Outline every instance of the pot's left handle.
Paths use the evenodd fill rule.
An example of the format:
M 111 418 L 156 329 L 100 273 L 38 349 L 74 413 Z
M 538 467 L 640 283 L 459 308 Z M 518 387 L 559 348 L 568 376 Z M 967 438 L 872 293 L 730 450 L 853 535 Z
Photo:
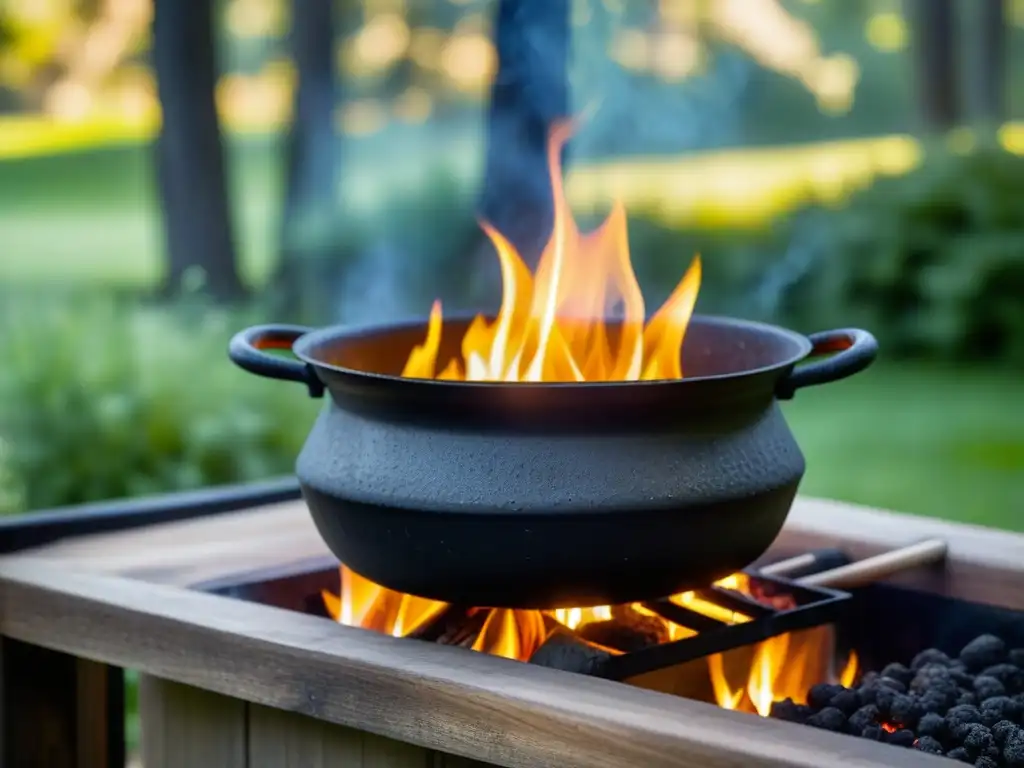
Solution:
M 877 356 L 878 345 L 874 336 L 867 331 L 859 329 L 840 329 L 813 334 L 808 337 L 812 345 L 810 356 L 832 355 L 823 360 L 809 362 L 799 365 L 776 385 L 776 396 L 780 399 L 791 399 L 797 389 L 826 383 L 849 377 L 867 368 Z
M 313 330 L 307 327 L 292 325 L 262 325 L 251 327 L 237 333 L 229 343 L 229 357 L 239 367 L 258 376 L 305 383 L 312 397 L 323 396 L 324 386 L 311 366 L 303 362 L 271 354 L 263 350 L 290 350 L 297 339 Z

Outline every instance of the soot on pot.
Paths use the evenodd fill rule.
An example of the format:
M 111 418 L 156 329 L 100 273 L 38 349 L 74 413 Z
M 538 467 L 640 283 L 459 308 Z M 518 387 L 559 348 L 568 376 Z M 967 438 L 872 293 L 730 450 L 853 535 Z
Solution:
M 772 706 L 771 717 L 940 755 L 982 768 L 1024 768 L 1024 649 L 1009 649 L 1003 640 L 993 635 L 981 635 L 965 645 L 954 658 L 933 647 L 917 654 L 908 665 L 893 662 L 877 673 L 869 672 L 853 687 L 820 684 L 810 688 L 805 705 L 787 699 Z

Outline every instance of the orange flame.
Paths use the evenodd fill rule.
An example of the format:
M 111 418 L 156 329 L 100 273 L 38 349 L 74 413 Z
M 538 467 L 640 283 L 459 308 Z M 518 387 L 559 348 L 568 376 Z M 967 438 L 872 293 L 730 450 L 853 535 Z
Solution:
M 716 654 L 708 658 L 708 669 L 716 701 L 721 708 L 745 711 L 768 717 L 774 703 L 789 698 L 804 705 L 809 688 L 820 682 L 838 682 L 847 688 L 854 684 L 858 671 L 857 655 L 851 652 L 838 676 L 832 673 L 834 649 L 834 639 L 831 628 L 826 626 L 781 635 L 765 640 L 756 646 L 751 660 L 738 670 L 729 661 L 739 661 L 740 655 Z M 745 680 L 738 685 L 728 679 L 738 671 Z
M 448 607 L 445 603 L 396 592 L 376 584 L 341 565 L 341 585 L 340 596 L 328 590 L 321 591 L 324 605 L 330 617 L 339 623 L 400 637 L 414 633 L 443 612 Z M 497 609 L 488 611 L 482 626 L 468 647 L 489 654 L 527 662 L 551 632 L 547 619 L 574 630 L 592 622 L 607 621 L 613 618 L 612 606 L 563 608 L 548 611 Z M 725 611 L 728 617 L 721 616 L 723 609 L 709 602 L 697 599 L 692 591 L 675 596 L 671 599 L 699 613 L 731 623 L 749 621 L 751 617 Z M 679 640 L 695 634 L 692 630 L 669 622 L 639 603 L 632 603 L 629 608 L 643 615 L 658 618 L 663 624 L 669 640 Z M 715 584 L 734 589 L 745 584 L 746 576 L 730 576 Z
M 440 301 L 433 303 L 425 341 L 413 349 L 401 374 L 406 377 L 509 382 L 566 382 L 672 379 L 682 378 L 681 350 L 701 281 L 701 261 L 696 257 L 675 290 L 645 326 L 645 302 L 631 264 L 625 208 L 617 201 L 603 225 L 593 232 L 581 235 L 565 197 L 561 174 L 560 151 L 573 132 L 569 122 L 554 127 L 549 140 L 548 155 L 554 210 L 552 233 L 541 255 L 535 275 L 531 274 L 515 247 L 488 223 L 481 224 L 497 251 L 503 284 L 501 307 L 493 322 L 478 315 L 462 337 L 461 359 L 451 359 L 439 373 L 437 368 L 443 321 Z M 616 332 L 609 330 L 607 318 L 619 315 Z

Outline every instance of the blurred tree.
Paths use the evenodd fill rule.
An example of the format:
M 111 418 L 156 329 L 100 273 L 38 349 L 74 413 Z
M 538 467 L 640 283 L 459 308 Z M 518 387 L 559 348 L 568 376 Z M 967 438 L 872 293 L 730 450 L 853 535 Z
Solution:
M 167 268 L 164 284 L 164 294 L 173 295 L 185 289 L 201 288 L 218 300 L 233 301 L 246 293 L 238 273 L 227 193 L 224 154 L 215 101 L 216 69 L 212 0 L 196 0 L 186 3 L 175 0 L 155 0 L 152 55 L 163 119 L 156 145 L 158 175 L 167 252 Z
M 485 169 L 479 209 L 480 215 L 505 235 L 518 249 L 529 264 L 535 265 L 552 226 L 552 193 L 546 159 L 549 130 L 554 122 L 569 115 L 568 63 L 570 39 L 570 4 L 568 0 L 499 0 L 494 27 L 498 66 L 491 89 L 487 116 Z M 493 257 L 489 256 L 488 266 L 493 266 Z
M 975 64 L 971 73 L 975 81 L 971 89 L 977 100 L 978 116 L 985 127 L 994 130 L 1006 118 L 1007 52 L 1007 33 L 1004 0 L 975 0 L 976 28 L 974 51 Z
M 959 79 L 959 42 L 957 33 L 956 0 L 909 0 L 908 16 L 911 22 L 917 82 L 917 92 L 921 117 L 926 131 L 943 132 L 952 129 L 960 122 L 961 110 Z
M 284 207 L 282 220 L 279 265 L 273 287 L 282 317 L 293 317 L 299 312 L 304 300 L 315 298 L 320 292 L 316 290 L 316 274 L 326 266 L 336 247 L 337 200 L 341 160 L 341 139 L 334 130 L 334 117 L 338 94 L 334 52 L 335 32 L 334 0 L 298 0 L 292 7 L 291 50 L 297 73 L 292 122 L 287 142 L 287 158 Z

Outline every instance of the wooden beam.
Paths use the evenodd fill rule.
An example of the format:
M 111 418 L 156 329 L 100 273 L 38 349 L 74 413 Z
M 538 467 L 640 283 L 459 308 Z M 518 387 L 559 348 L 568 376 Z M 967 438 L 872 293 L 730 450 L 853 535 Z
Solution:
M 0 738 L 2 742 L 2 765 L 7 766 L 44 766 L 51 768 L 124 768 L 124 733 L 123 678 L 119 669 L 4 637 L 0 641 Z
M 653 768 L 723 768 L 741 765 L 751 768 L 816 768 L 824 764 L 853 768 L 926 768 L 946 764 L 922 753 L 725 710 L 702 703 L 435 644 L 412 642 L 335 624 L 322 619 L 200 593 L 108 575 L 71 571 L 57 563 L 12 557 L 0 563 L 0 634 L 61 652 L 129 668 L 252 703 L 301 714 L 414 745 L 505 767 L 616 768 L 626 765 Z
M 209 519 L 172 523 L 140 530 L 84 538 L 35 550 L 32 555 L 60 561 L 69 567 L 105 573 L 115 573 L 157 583 L 188 586 L 266 569 L 279 569 L 332 558 L 316 530 L 302 501 L 222 515 Z M 773 559 L 822 547 L 838 547 L 857 559 L 928 538 L 942 538 L 949 543 L 949 555 L 943 568 L 907 572 L 894 582 L 962 599 L 1024 610 L 1024 535 L 923 517 L 892 513 L 844 503 L 798 497 L 784 528 L 768 555 Z

